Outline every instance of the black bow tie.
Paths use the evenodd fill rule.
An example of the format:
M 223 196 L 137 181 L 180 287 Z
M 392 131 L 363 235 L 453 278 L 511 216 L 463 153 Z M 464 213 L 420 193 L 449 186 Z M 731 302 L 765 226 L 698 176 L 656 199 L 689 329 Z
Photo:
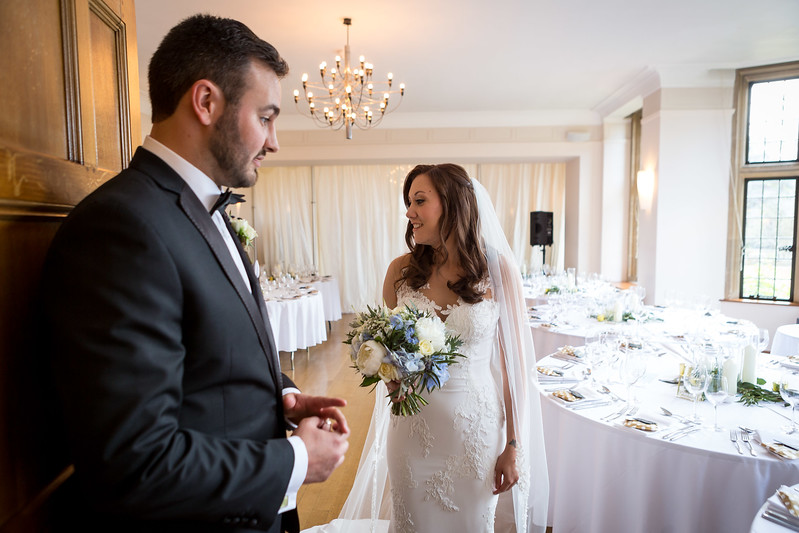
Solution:
M 213 215 L 215 211 L 220 210 L 224 213 L 225 208 L 230 204 L 234 204 L 242 202 L 245 202 L 244 198 L 242 194 L 234 193 L 228 188 L 222 193 L 221 193 L 213 206 L 210 211 L 210 214 Z

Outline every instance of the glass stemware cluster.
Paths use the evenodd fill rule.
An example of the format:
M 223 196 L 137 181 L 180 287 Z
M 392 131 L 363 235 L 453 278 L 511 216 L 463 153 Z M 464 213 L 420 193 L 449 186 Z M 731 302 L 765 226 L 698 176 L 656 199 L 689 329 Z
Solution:
M 788 426 L 783 426 L 782 430 L 789 434 L 795 433 L 799 430 L 799 426 L 796 421 L 795 414 L 795 409 L 798 402 L 799 404 L 799 372 L 795 371 L 790 371 L 780 375 L 779 386 L 780 396 L 791 406 L 791 424 Z

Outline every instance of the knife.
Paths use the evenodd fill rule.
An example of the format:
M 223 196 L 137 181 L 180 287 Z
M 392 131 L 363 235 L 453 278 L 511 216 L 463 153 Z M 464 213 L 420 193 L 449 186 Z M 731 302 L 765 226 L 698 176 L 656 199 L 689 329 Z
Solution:
M 762 515 L 763 518 L 774 523 L 782 526 L 793 531 L 799 532 L 799 526 L 768 510 L 766 510 Z

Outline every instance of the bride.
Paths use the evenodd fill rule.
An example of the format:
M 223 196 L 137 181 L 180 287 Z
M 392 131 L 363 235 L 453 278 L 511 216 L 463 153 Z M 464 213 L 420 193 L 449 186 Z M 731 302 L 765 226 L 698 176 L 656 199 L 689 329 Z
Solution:
M 538 392 L 533 385 L 535 360 L 519 272 L 486 190 L 457 164 L 417 165 L 404 180 L 403 195 L 409 219 L 405 239 L 411 252 L 394 260 L 388 268 L 382 293 L 387 307 L 410 304 L 440 316 L 450 333 L 458 335 L 464 343 L 459 352 L 465 357 L 449 367 L 450 379 L 428 397 L 430 403 L 414 416 L 390 416 L 378 389 L 375 410 L 354 486 L 338 520 L 319 529 L 325 531 L 386 530 L 398 532 L 455 531 L 462 533 L 502 531 L 545 531 L 548 499 L 548 484 Z M 384 491 L 387 467 L 391 492 Z

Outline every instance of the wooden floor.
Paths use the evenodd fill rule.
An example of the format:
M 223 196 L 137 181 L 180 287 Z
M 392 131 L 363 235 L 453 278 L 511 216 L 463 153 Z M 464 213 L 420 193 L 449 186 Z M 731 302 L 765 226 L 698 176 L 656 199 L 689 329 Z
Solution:
M 309 354 L 304 350 L 295 353 L 295 370 L 290 371 L 290 354 L 281 352 L 281 365 L 285 373 L 307 394 L 346 398 L 348 405 L 343 410 L 351 430 L 350 445 L 344 462 L 326 482 L 301 486 L 298 496 L 298 510 L 302 529 L 326 523 L 337 517 L 353 483 L 374 405 L 374 395 L 369 388 L 359 388 L 360 378 L 353 368 L 348 352 L 349 346 L 343 343 L 353 314 L 345 314 L 341 320 L 332 323 L 332 331 L 328 331 L 328 339 L 325 343 L 311 348 Z

